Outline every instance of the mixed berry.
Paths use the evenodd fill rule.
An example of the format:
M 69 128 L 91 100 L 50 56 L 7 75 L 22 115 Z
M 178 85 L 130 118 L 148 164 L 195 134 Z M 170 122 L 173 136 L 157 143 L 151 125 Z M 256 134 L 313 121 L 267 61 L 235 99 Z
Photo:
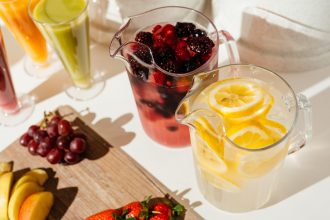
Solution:
M 213 53 L 215 45 L 204 30 L 197 28 L 195 24 L 184 22 L 178 22 L 174 25 L 170 24 L 158 24 L 153 27 L 137 33 L 134 40 L 139 43 L 132 43 L 129 49 L 129 53 L 123 53 L 127 58 L 130 65 L 129 76 L 135 98 L 139 112 L 141 121 L 145 130 L 153 139 L 162 144 L 167 145 L 178 145 L 184 146 L 189 144 L 189 133 L 187 127 L 177 123 L 174 117 L 175 111 L 180 101 L 184 98 L 192 83 L 192 75 L 182 75 L 198 68 L 207 62 Z M 165 72 L 174 73 L 178 75 L 165 74 Z M 156 65 L 149 65 L 154 63 Z
M 53 164 L 61 163 L 66 164 L 74 164 L 80 161 L 82 157 L 88 146 L 87 139 L 86 135 L 73 129 L 73 128 L 70 122 L 57 115 L 51 113 L 46 115 L 40 125 L 32 125 L 28 128 L 27 132 L 22 135 L 20 139 L 20 144 L 28 149 L 29 153 L 33 155 L 38 155 L 47 159 L 47 161 Z
M 135 41 L 146 45 L 147 47 L 138 48 L 133 52 L 137 57 L 146 63 L 150 64 L 151 63 L 149 47 L 151 51 L 155 62 L 159 67 L 168 72 L 175 73 L 185 73 L 193 71 L 202 65 L 208 60 L 212 53 L 212 50 L 215 46 L 213 42 L 207 35 L 205 31 L 197 28 L 193 23 L 181 22 L 177 22 L 175 26 L 171 24 L 157 25 L 149 32 L 142 31 L 136 34 Z M 130 64 L 135 67 L 132 72 L 140 76 L 140 72 L 135 72 L 136 69 L 136 64 L 133 60 L 135 59 L 130 59 Z M 195 65 L 191 65 L 191 63 L 195 63 Z

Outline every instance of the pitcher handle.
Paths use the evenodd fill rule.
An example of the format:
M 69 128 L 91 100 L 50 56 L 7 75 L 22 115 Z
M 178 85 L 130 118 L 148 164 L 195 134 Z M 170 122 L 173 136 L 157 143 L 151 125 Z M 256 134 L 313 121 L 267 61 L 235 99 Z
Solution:
M 234 39 L 229 32 L 228 32 L 224 30 L 219 30 L 221 31 L 218 31 L 220 41 L 220 45 L 223 44 L 226 48 L 226 49 L 229 59 L 230 64 L 239 64 L 240 62 L 239 54 L 238 51 L 236 43 Z
M 297 94 L 296 96 L 298 107 L 298 114 L 295 128 L 292 135 L 291 139 L 291 143 L 288 152 L 288 154 L 292 154 L 292 153 L 296 152 L 302 148 L 311 140 L 312 136 L 312 113 L 311 104 L 307 97 L 305 95 L 301 94 Z

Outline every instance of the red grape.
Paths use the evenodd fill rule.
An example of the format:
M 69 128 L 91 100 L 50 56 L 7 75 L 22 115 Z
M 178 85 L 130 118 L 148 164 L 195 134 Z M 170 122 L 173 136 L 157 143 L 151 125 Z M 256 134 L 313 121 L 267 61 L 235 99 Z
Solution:
M 80 158 L 79 159 L 79 154 L 74 153 L 69 151 L 67 151 L 64 156 L 64 161 L 69 164 L 74 164 L 78 162 Z
M 63 151 L 61 149 L 55 148 L 53 149 L 48 153 L 47 158 L 48 162 L 52 163 L 50 164 L 55 164 L 59 163 L 62 159 L 63 155 Z
M 40 129 L 40 127 L 36 125 L 31 125 L 28 130 L 28 132 L 29 136 L 34 137 L 35 133 Z
M 29 154 L 36 155 L 37 155 L 37 149 L 39 144 L 34 140 L 33 139 L 29 142 L 28 147 L 28 151 L 31 153 Z
M 79 153 L 77 154 L 83 153 L 86 149 L 86 141 L 84 139 L 80 138 L 75 138 L 71 141 L 70 146 L 70 151 L 74 153 Z
M 47 126 L 47 132 L 50 137 L 57 137 L 58 135 L 58 125 L 56 124 L 51 124 Z
M 40 143 L 38 148 L 44 148 L 49 150 L 53 148 L 54 146 L 54 141 L 48 137 L 45 137 Z
M 24 133 L 20 138 L 20 144 L 25 147 L 28 146 L 29 143 L 32 138 L 30 137 L 28 133 Z
M 69 136 L 59 136 L 56 141 L 56 147 L 60 149 L 69 149 L 70 145 L 70 142 L 71 140 Z
M 51 125 L 56 124 L 54 125 L 59 125 L 57 124 L 61 121 L 61 117 L 57 115 L 56 115 L 54 116 L 53 116 L 49 123 Z
M 40 143 L 36 151 L 38 154 L 39 155 L 43 157 L 46 157 L 49 152 L 50 152 L 51 148 L 45 148 L 40 146 Z
M 38 143 L 40 143 L 44 138 L 48 136 L 47 132 L 43 130 L 39 130 L 34 134 L 33 139 Z
M 58 134 L 61 135 L 65 136 L 71 134 L 72 130 L 72 128 L 70 122 L 64 119 L 62 119 L 58 124 Z

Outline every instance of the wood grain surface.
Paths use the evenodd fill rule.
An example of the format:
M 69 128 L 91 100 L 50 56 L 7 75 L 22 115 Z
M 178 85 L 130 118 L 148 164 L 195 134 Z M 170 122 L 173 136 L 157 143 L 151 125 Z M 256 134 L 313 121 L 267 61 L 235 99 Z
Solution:
M 179 194 L 172 192 L 128 155 L 119 147 L 113 147 L 94 131 L 92 126 L 84 122 L 77 112 L 68 106 L 62 106 L 58 108 L 58 112 L 80 128 L 82 132 L 88 136 L 89 148 L 85 159 L 74 165 L 52 165 L 47 162 L 45 158 L 30 155 L 27 149 L 19 145 L 18 140 L 13 143 L 0 154 L 0 161 L 14 161 L 15 179 L 19 178 L 26 170 L 40 167 L 46 169 L 51 177 L 46 184 L 46 190 L 54 192 L 55 198 L 55 203 L 49 216 L 49 220 L 56 220 L 61 219 L 70 220 L 83 219 L 97 212 L 110 208 L 117 208 L 135 200 L 143 200 L 146 196 L 163 197 L 168 194 L 175 200 L 184 205 L 187 210 L 184 219 L 192 220 L 197 219 L 202 219 L 197 213 L 193 211 L 192 206 L 189 201 L 181 199 Z

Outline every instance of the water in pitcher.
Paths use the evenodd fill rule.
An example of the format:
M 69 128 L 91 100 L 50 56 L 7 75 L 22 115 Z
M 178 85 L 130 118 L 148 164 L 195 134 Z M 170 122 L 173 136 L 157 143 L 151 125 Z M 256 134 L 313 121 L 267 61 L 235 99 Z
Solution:
M 194 101 L 192 109 L 207 109 L 220 115 L 221 123 L 206 114 L 196 115 L 193 122 L 194 132 L 190 133 L 192 142 L 197 179 L 204 196 L 215 205 L 229 211 L 241 211 L 259 208 L 269 199 L 270 193 L 269 187 L 274 187 L 277 171 L 287 153 L 289 144 L 288 139 L 280 141 L 285 135 L 290 125 L 285 119 L 287 107 L 281 98 L 281 94 L 274 86 L 260 80 L 249 78 L 230 78 L 215 82 L 201 91 Z

